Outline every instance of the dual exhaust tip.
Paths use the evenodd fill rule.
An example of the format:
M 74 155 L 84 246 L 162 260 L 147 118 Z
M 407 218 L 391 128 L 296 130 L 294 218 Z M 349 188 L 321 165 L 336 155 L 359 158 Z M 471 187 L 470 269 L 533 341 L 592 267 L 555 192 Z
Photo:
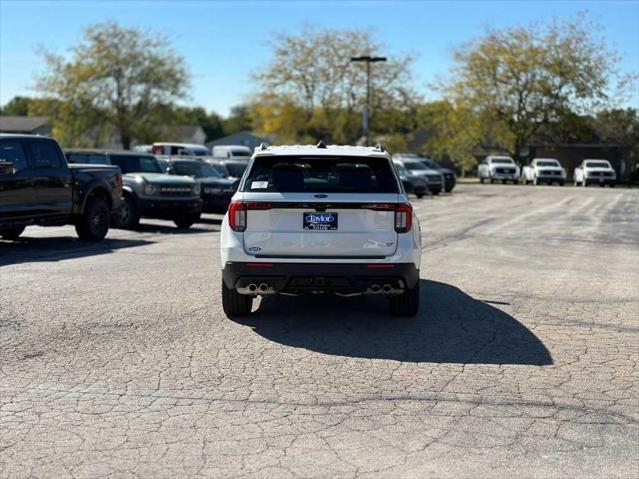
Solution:
M 264 283 L 260 283 L 259 286 L 254 283 L 252 283 L 248 285 L 248 290 L 252 293 L 256 293 L 259 291 L 260 293 L 264 293 L 268 292 L 269 288 L 268 284 Z
M 374 284 L 369 287 L 370 292 L 376 294 L 382 293 L 388 294 L 392 292 L 393 291 L 393 287 L 389 284 L 383 284 L 385 285 L 381 286 L 378 284 Z

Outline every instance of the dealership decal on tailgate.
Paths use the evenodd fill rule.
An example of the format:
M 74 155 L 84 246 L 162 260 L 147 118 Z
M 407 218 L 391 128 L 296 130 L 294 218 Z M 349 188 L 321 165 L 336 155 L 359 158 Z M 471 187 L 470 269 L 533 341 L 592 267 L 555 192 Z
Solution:
M 337 230 L 338 226 L 338 222 L 337 213 L 324 213 L 307 212 L 303 214 L 303 230 Z

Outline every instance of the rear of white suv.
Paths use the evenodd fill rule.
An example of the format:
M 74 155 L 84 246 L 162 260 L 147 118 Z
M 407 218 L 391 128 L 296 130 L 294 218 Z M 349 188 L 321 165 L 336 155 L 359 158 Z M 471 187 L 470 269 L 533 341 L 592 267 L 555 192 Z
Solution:
M 223 269 L 222 294 L 224 311 L 229 317 L 250 314 L 253 299 L 258 296 L 278 294 L 295 295 L 310 293 L 332 293 L 345 296 L 382 295 L 388 297 L 392 315 L 415 316 L 419 307 L 419 271 L 421 256 L 421 237 L 420 226 L 394 169 L 389 154 L 381 148 L 326 146 L 321 143 L 317 146 L 268 147 L 260 149 L 254 154 L 223 221 L 221 233 L 221 253 Z

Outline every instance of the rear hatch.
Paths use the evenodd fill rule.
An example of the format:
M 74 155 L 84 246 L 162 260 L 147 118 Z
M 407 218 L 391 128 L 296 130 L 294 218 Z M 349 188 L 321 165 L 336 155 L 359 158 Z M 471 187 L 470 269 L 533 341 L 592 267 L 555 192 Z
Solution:
M 244 232 L 244 248 L 246 253 L 263 258 L 381 258 L 392 255 L 397 250 L 396 209 L 400 201 L 399 186 L 388 159 L 383 157 L 315 156 L 258 156 L 242 186 L 242 207 L 246 209 L 246 228 Z

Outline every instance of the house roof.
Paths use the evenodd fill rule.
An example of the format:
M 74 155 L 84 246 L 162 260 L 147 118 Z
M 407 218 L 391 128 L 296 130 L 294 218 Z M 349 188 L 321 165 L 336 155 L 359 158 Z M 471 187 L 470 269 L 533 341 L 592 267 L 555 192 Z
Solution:
M 44 117 L 12 116 L 0 116 L 0 132 L 23 133 L 30 133 L 43 126 L 47 125 L 49 121 L 48 117 Z
M 246 145 L 249 139 L 250 143 L 259 145 L 261 143 L 271 144 L 272 140 L 268 138 L 260 137 L 247 130 L 244 130 L 209 142 L 205 145 L 210 148 L 213 146 L 238 145 Z

